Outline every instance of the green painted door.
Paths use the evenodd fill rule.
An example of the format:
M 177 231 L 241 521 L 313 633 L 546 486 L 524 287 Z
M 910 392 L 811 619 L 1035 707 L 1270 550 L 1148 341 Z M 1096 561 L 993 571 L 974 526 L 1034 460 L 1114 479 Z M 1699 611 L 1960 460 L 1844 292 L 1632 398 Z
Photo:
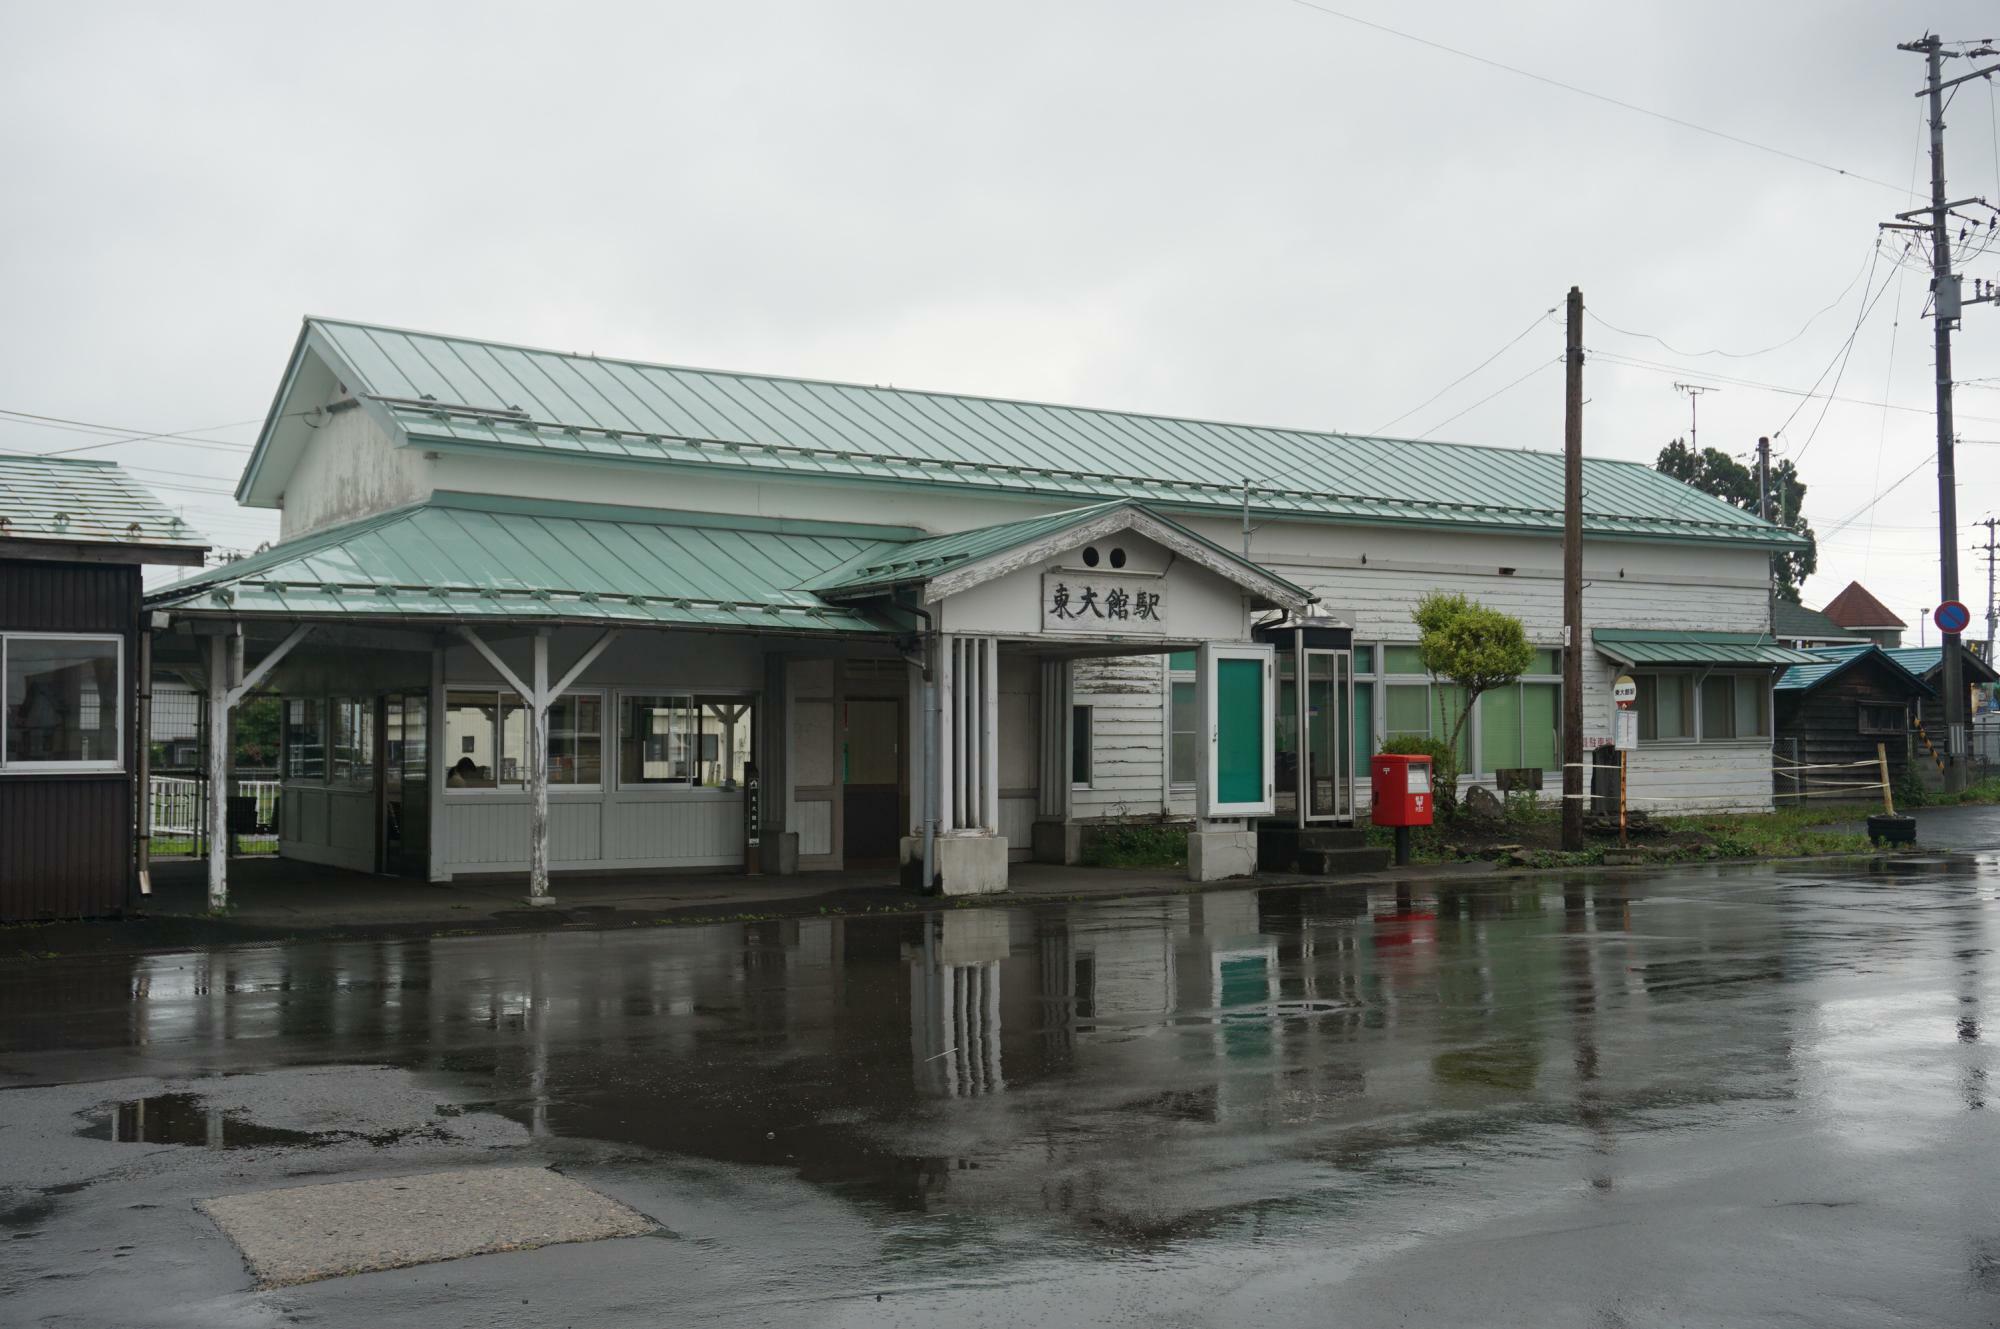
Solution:
M 1257 804 L 1265 799 L 1265 665 L 1261 659 L 1222 658 L 1216 662 L 1217 732 L 1217 801 L 1226 804 Z

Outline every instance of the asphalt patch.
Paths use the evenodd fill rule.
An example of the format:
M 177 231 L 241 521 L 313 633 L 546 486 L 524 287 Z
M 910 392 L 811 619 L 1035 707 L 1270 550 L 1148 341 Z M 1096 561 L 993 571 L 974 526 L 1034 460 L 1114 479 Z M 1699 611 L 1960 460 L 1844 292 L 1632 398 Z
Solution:
M 275 1287 L 485 1254 L 656 1232 L 654 1221 L 603 1194 L 545 1168 L 509 1167 L 466 1169 L 356 1182 L 322 1184 L 211 1198 L 198 1205 L 239 1248 L 260 1286 Z

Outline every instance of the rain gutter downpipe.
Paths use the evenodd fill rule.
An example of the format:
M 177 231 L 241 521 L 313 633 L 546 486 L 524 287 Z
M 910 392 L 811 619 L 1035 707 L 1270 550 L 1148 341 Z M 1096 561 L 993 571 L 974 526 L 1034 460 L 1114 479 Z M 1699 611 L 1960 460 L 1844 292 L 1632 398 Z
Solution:
M 922 643 L 922 670 L 923 754 L 922 758 L 923 786 L 921 793 L 922 823 L 922 866 L 921 891 L 928 896 L 935 888 L 935 840 L 937 829 L 937 723 L 936 664 L 938 656 L 938 633 L 933 613 L 917 603 L 907 606 L 912 613 L 923 620 Z

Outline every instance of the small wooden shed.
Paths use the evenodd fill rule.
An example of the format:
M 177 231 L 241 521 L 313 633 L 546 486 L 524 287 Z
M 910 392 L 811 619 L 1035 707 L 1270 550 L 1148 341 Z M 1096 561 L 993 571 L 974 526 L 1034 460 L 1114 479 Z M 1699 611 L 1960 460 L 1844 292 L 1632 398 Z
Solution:
M 1909 738 L 1913 708 L 1934 695 L 1932 688 L 1875 643 L 1812 649 L 1819 663 L 1793 665 L 1775 684 L 1774 795 L 1781 807 L 1806 797 L 1845 798 L 1844 785 L 1878 778 L 1863 763 L 1876 761 L 1878 746 L 1887 749 L 1892 781 L 1901 775 L 1909 759 Z
M 0 921 L 116 915 L 131 904 L 136 884 L 135 825 L 144 788 L 138 696 L 146 673 L 141 597 L 143 564 L 201 565 L 207 546 L 188 526 L 112 462 L 0 456 Z

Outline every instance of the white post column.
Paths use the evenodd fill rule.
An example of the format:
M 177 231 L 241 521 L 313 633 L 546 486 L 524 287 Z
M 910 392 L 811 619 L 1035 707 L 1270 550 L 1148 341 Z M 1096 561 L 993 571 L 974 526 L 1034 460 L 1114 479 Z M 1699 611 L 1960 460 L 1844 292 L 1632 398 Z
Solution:
M 954 721 L 957 674 L 955 667 L 955 638 L 941 635 L 938 641 L 936 692 L 934 703 L 937 709 L 936 766 L 927 777 L 936 782 L 938 802 L 938 829 L 940 833 L 948 832 L 955 826 L 956 808 L 953 775 L 957 768 L 957 746 Z
M 229 666 L 234 657 L 229 639 L 217 634 L 208 638 L 208 659 L 206 673 L 206 699 L 209 742 L 207 756 L 208 796 L 208 905 L 211 911 L 225 909 L 228 903 L 227 781 L 229 748 Z
M 959 711 L 961 766 L 959 828 L 967 830 L 977 828 L 980 806 L 977 784 L 980 766 L 978 725 L 979 685 L 978 662 L 971 642 L 961 636 L 958 641 L 960 664 Z
M 983 763 L 981 778 L 983 801 L 982 820 L 986 829 L 995 836 L 1001 834 L 999 764 L 999 681 L 998 638 L 987 638 L 975 643 L 982 656 L 981 671 L 982 731 L 981 752 Z
M 526 699 L 527 784 L 530 797 L 529 903 L 535 905 L 550 903 L 548 852 L 548 772 L 546 730 L 546 713 L 550 703 L 548 658 L 549 632 L 541 630 L 534 635 L 532 647 L 532 696 Z

